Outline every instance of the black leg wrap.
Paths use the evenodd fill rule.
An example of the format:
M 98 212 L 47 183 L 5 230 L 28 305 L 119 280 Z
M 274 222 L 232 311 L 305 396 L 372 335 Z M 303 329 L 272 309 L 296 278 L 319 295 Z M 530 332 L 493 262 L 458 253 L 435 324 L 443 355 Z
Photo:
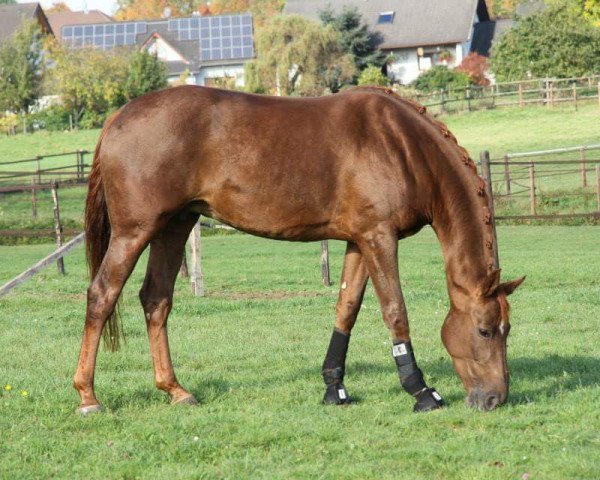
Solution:
M 414 407 L 414 412 L 433 410 L 444 406 L 444 402 L 441 396 L 432 388 L 427 387 L 421 371 L 417 366 L 412 346 L 410 342 L 399 342 L 394 344 L 392 352 L 397 366 L 401 384 L 405 391 L 414 397 L 417 401 Z
M 332 404 L 341 405 L 351 402 L 343 383 L 345 362 L 350 336 L 334 329 L 322 370 L 323 379 L 326 385 L 326 391 L 323 400 L 323 404 Z

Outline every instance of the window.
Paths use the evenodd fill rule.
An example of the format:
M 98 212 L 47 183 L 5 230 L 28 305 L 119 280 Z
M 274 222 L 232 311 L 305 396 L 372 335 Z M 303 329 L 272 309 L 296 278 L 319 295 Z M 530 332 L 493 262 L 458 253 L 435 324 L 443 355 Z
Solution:
M 393 23 L 393 21 L 395 13 L 394 11 L 389 11 L 387 12 L 381 12 L 379 15 L 378 22 L 376 23 L 380 24 L 384 24 Z

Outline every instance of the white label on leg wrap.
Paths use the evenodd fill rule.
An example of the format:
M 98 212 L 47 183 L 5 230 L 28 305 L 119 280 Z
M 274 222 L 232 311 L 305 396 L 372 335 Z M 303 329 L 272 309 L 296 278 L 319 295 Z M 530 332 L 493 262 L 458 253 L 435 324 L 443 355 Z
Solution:
M 436 391 L 432 391 L 432 396 L 438 401 L 442 400 L 442 398 Z
M 338 395 L 341 400 L 345 400 L 347 397 L 345 390 L 343 388 L 339 388 L 341 389 L 338 389 Z
M 393 357 L 397 357 L 399 356 L 406 355 L 407 353 L 407 349 L 405 344 L 399 344 L 393 346 Z

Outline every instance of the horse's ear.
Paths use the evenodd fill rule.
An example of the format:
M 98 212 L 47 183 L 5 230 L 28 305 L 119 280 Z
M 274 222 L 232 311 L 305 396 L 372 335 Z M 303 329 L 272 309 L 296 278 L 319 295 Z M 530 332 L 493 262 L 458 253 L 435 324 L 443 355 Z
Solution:
M 503 283 L 499 285 L 498 289 L 501 289 L 507 296 L 513 293 L 524 281 L 526 277 L 526 275 L 515 280 L 509 282 Z
M 492 295 L 496 290 L 499 287 L 501 270 L 496 268 L 495 270 L 491 271 L 479 287 L 478 291 L 479 297 L 488 297 Z

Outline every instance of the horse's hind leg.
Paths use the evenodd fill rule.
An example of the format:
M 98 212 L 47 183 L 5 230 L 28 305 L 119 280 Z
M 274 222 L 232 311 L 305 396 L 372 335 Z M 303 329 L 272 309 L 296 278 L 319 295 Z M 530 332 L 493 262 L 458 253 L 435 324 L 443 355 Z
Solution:
M 359 312 L 368 278 L 367 270 L 360 251 L 356 245 L 349 242 L 346 249 L 340 289 L 336 310 L 337 312 L 335 329 L 332 335 L 327 353 L 322 369 L 323 378 L 327 387 L 323 402 L 327 404 L 344 404 L 349 402 L 349 398 L 343 383 L 345 368 L 346 353 L 348 348 L 350 333 L 354 325 Z
M 101 332 L 108 317 L 114 309 L 119 296 L 141 253 L 148 243 L 149 236 L 145 231 L 132 236 L 121 236 L 113 235 L 101 266 L 91 284 L 88 290 L 87 310 L 81 349 L 73 384 L 82 399 L 78 411 L 83 414 L 102 410 L 94 392 L 94 376 L 95 366 Z
M 426 385 L 421 371 L 417 366 L 410 339 L 408 317 L 400 285 L 398 267 L 398 236 L 392 228 L 380 227 L 370 232 L 366 232 L 358 243 L 362 253 L 380 303 L 384 320 L 391 331 L 393 340 L 393 346 L 392 353 L 397 365 L 402 387 L 417 400 L 414 411 L 422 411 L 435 409 L 443 406 L 443 401 L 437 392 Z
M 167 332 L 167 319 L 172 307 L 173 292 L 176 279 L 182 260 L 187 237 L 198 218 L 198 214 L 184 213 L 173 218 L 161 232 L 151 241 L 149 258 L 146 276 L 140 294 L 140 298 L 145 314 L 151 354 L 153 361 L 156 386 L 170 395 L 173 403 L 197 404 L 195 398 L 179 384 L 175 375 L 170 354 Z

